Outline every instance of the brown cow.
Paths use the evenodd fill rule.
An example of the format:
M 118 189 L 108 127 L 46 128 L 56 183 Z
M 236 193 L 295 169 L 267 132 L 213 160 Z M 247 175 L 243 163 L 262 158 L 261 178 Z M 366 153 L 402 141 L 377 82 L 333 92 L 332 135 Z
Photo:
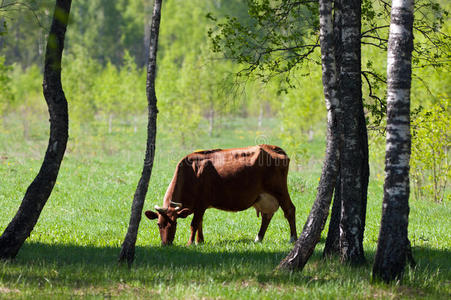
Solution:
M 172 243 L 176 233 L 177 218 L 185 218 L 194 212 L 191 224 L 191 234 L 187 245 L 192 245 L 197 232 L 197 243 L 203 242 L 202 221 L 206 209 L 211 207 L 228 211 L 241 211 L 253 206 L 257 212 L 257 217 L 262 214 L 262 223 L 255 241 L 258 242 L 262 240 L 272 217 L 280 205 L 290 226 L 291 242 L 297 239 L 295 220 L 295 207 L 290 198 L 287 187 L 287 178 L 289 163 L 289 159 L 285 152 L 279 147 L 270 145 L 260 145 L 243 148 L 229 149 L 219 149 L 195 152 L 184 157 L 178 164 L 171 182 L 164 197 L 163 208 L 155 206 L 156 212 L 146 210 L 145 215 L 150 219 L 158 219 L 158 225 L 163 246 Z

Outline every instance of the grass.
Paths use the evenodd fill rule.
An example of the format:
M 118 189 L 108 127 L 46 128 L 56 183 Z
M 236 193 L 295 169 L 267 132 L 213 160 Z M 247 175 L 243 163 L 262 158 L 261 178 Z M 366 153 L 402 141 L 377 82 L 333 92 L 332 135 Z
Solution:
M 448 203 L 439 205 L 432 202 L 412 200 L 409 229 L 414 256 L 418 263 L 415 269 L 407 268 L 403 281 L 390 285 L 371 282 L 371 267 L 375 252 L 380 219 L 382 192 L 382 179 L 372 175 L 369 188 L 368 215 L 364 244 L 368 263 L 360 268 L 343 265 L 335 259 L 323 260 L 321 256 L 325 234 L 303 272 L 274 272 L 274 268 L 291 249 L 288 224 L 279 209 L 271 223 L 262 244 L 252 243 L 260 224 L 253 209 L 237 213 L 207 210 L 204 222 L 205 244 L 187 247 L 190 218 L 180 221 L 174 246 L 161 248 L 157 226 L 151 221 L 143 218 L 138 238 L 135 262 L 131 270 L 117 265 L 117 256 L 127 228 L 131 201 L 141 171 L 145 140 L 144 117 L 138 133 L 126 124 L 116 124 L 112 133 L 108 135 L 104 123 L 71 132 L 71 138 L 56 186 L 34 230 L 14 261 L 0 263 L 0 298 L 32 298 L 105 297 L 165 299 L 169 298 L 270 299 L 310 298 L 315 299 L 364 298 L 421 298 L 448 299 L 451 295 L 451 210 Z M 29 140 L 23 140 L 19 121 L 11 117 L 0 132 L 0 203 L 3 211 L 0 217 L 0 228 L 2 232 L 17 210 L 27 187 L 38 171 L 47 141 L 46 123 L 31 128 Z M 278 127 L 277 120 L 266 120 L 263 128 L 257 128 L 254 119 L 231 119 L 211 138 L 198 137 L 190 146 L 180 146 L 163 133 L 159 134 L 156 158 L 145 209 L 160 204 L 178 159 L 195 149 L 222 148 L 255 144 L 256 140 L 284 146 L 277 137 Z M 300 172 L 291 171 L 289 175 L 290 194 L 297 209 L 297 226 L 300 233 L 314 199 L 324 150 L 324 137 L 317 137 L 311 143 L 312 163 L 306 163 Z

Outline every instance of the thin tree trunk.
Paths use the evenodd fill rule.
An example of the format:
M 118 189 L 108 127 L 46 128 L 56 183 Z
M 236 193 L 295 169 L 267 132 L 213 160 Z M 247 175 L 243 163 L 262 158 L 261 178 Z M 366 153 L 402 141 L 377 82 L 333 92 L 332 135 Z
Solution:
M 340 254 L 340 233 L 339 228 L 341 217 L 342 198 L 340 193 L 341 189 L 341 180 L 340 175 L 341 171 L 340 170 L 334 190 L 334 196 L 328 232 L 323 253 L 323 257 Z M 333 22 L 335 53 L 335 58 L 338 73 L 341 68 L 343 47 L 341 36 L 342 20 L 343 11 L 342 13 L 342 5 L 341 0 L 333 0 Z M 339 81 L 337 84 L 337 94 L 339 99 L 341 99 Z M 340 141 L 341 146 L 344 141 Z
M 25 140 L 28 140 L 30 135 L 29 132 L 30 132 L 29 127 L 30 129 L 29 121 L 30 115 L 28 107 L 24 107 L 23 109 L 22 107 L 22 118 L 23 132 L 23 136 Z
M 146 91 L 148 102 L 148 114 L 147 141 L 145 158 L 141 177 L 134 195 L 131 211 L 130 220 L 128 230 L 121 248 L 119 259 L 120 264 L 126 261 L 130 267 L 133 262 L 135 254 L 135 246 L 144 203 L 152 170 L 154 160 L 156 135 L 157 107 L 157 101 L 155 89 L 156 65 L 159 31 L 161 15 L 161 8 L 162 0 L 155 0 L 152 18 L 152 22 L 150 30 L 149 55 L 147 73 L 147 78 Z
M 392 0 L 390 31 L 389 35 L 387 65 L 387 125 L 385 169 L 386 174 L 384 186 L 384 195 L 382 209 L 382 216 L 377 249 L 373 269 L 373 277 L 387 282 L 401 278 L 405 267 L 406 259 L 412 259 L 408 237 L 409 193 L 409 165 L 411 144 L 410 125 L 410 98 L 411 76 L 411 54 L 413 47 L 413 36 L 412 32 L 413 20 L 413 0 Z
M 339 150 L 341 109 L 339 100 L 337 97 L 337 73 L 333 37 L 332 12 L 332 5 L 331 1 L 320 0 L 320 36 L 323 82 L 326 106 L 328 111 L 327 120 L 327 137 L 326 154 L 318 189 L 317 195 L 311 211 L 302 232 L 293 249 L 279 264 L 278 269 L 293 269 L 302 270 L 319 240 L 327 218 L 335 184 L 339 169 L 339 163 L 340 155 Z
M 361 190 L 360 188 L 361 196 L 360 200 L 361 205 L 360 207 L 361 211 L 359 216 L 361 219 L 359 233 L 358 238 L 363 252 L 363 243 L 366 220 L 367 201 L 368 193 L 368 188 L 370 172 L 369 161 L 369 152 L 368 137 L 366 120 L 364 111 L 362 98 L 360 98 L 359 104 L 359 126 L 358 124 L 359 131 L 358 135 L 360 139 L 360 153 L 361 157 L 360 170 L 360 176 Z M 356 259 L 354 262 L 358 262 Z
M 213 104 L 212 100 L 210 103 L 209 118 L 209 127 L 208 134 L 210 138 L 213 134 L 214 124 L 214 117 L 215 113 L 213 105 Z
M 340 175 L 338 175 L 337 181 L 335 189 L 331 215 L 329 223 L 329 227 L 324 249 L 323 253 L 323 257 L 326 257 L 334 255 L 338 255 L 340 252 L 340 246 L 339 242 L 340 234 L 339 227 L 341 216 L 341 201 L 340 192 L 341 190 L 339 186 L 341 181 L 340 179 Z
M 133 130 L 135 134 L 137 131 L 137 124 L 138 122 L 137 117 L 135 114 L 133 117 Z
M 10 259 L 15 258 L 21 247 L 32 231 L 53 189 L 65 151 L 68 138 L 68 117 L 67 102 L 62 88 L 61 79 L 61 61 L 64 44 L 65 34 L 71 6 L 71 0 L 57 0 L 55 6 L 50 32 L 46 48 L 43 87 L 43 91 L 48 107 L 50 118 L 50 134 L 49 141 L 44 160 L 38 174 L 27 190 L 17 213 L 9 224 L 0 238 L 0 259 Z
M 108 116 L 108 132 L 110 135 L 112 131 L 113 115 L 111 112 Z
M 341 10 L 347 14 L 341 18 L 341 33 L 342 57 L 340 65 L 339 87 L 342 109 L 347 112 L 343 116 L 343 146 L 340 150 L 341 155 L 340 180 L 341 213 L 340 226 L 340 254 L 341 260 L 353 263 L 364 263 L 363 238 L 363 233 L 365 225 L 366 199 L 366 190 L 368 179 L 366 170 L 368 165 L 367 149 L 365 149 L 366 123 L 361 124 L 361 114 L 363 114 L 361 74 L 361 44 L 360 40 L 361 30 L 361 0 L 341 0 Z
M 314 137 L 314 131 L 312 127 L 311 125 L 308 131 L 308 142 L 312 142 Z
M 258 120 L 258 127 L 260 130 L 262 126 L 263 116 L 263 103 L 260 103 L 260 106 Z

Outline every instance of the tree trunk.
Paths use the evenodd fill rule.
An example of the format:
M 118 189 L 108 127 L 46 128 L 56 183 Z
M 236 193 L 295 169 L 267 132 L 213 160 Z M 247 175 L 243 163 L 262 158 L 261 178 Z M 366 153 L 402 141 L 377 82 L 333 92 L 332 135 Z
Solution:
M 69 16 L 71 4 L 71 0 L 57 0 L 55 6 L 52 22 L 46 48 L 43 87 L 43 91 L 48 107 L 50 118 L 50 134 L 49 141 L 44 160 L 38 174 L 27 190 L 17 213 L 9 224 L 0 238 L 0 259 L 10 259 L 15 258 L 21 247 L 32 231 L 39 217 L 41 212 L 51 193 L 57 178 L 59 170 L 65 151 L 68 138 L 68 117 L 67 102 L 62 88 L 61 79 L 61 61 L 64 44 L 65 34 Z
M 127 262 L 130 267 L 133 262 L 135 251 L 135 246 L 144 203 L 152 170 L 155 151 L 156 130 L 157 112 L 157 101 L 155 89 L 156 65 L 159 31 L 161 15 L 161 8 L 162 0 L 155 0 L 150 31 L 149 54 L 147 73 L 147 78 L 146 91 L 148 102 L 148 116 L 147 139 L 146 152 L 142 174 L 135 192 L 131 210 L 131 215 L 128 230 L 121 248 L 119 259 L 119 263 Z
M 210 138 L 213 134 L 214 124 L 214 118 L 215 112 L 214 110 L 213 103 L 212 100 L 210 104 L 209 117 L 209 127 L 208 134 Z
M 30 129 L 29 120 L 30 116 L 29 109 L 28 107 L 23 107 L 21 110 L 22 116 L 23 134 L 24 140 L 29 140 L 30 132 L 29 127 Z
M 341 201 L 340 192 L 341 190 L 339 186 L 341 181 L 339 174 L 338 176 L 335 189 L 331 215 L 329 223 L 329 227 L 324 249 L 323 253 L 323 257 L 326 257 L 334 255 L 338 255 L 340 252 L 340 242 L 339 244 L 340 233 L 339 228 L 341 216 Z
M 133 117 L 133 129 L 134 133 L 137 133 L 137 124 L 138 122 L 137 117 L 135 114 Z
M 361 0 L 341 0 L 341 10 L 346 13 L 341 19 L 341 33 L 342 57 L 340 65 L 339 87 L 342 109 L 347 112 L 343 116 L 343 146 L 340 150 L 341 154 L 340 181 L 341 213 L 340 226 L 340 256 L 342 261 L 354 263 L 364 263 L 363 238 L 363 233 L 365 225 L 366 199 L 368 180 L 368 149 L 364 147 L 367 142 L 366 124 L 361 122 L 361 117 L 363 113 L 361 73 L 361 44 L 360 40 L 361 30 Z
M 111 113 L 109 113 L 108 118 L 108 133 L 111 134 L 112 132 L 113 114 Z
M 258 129 L 261 129 L 262 125 L 263 117 L 263 103 L 260 103 L 260 106 L 258 120 Z
M 409 166 L 411 142 L 410 127 L 410 97 L 411 75 L 411 54 L 413 47 L 413 36 L 412 32 L 413 20 L 413 0 L 392 0 L 390 31 L 389 35 L 387 65 L 387 109 L 386 146 L 384 196 L 383 200 L 381 225 L 373 270 L 373 277 L 388 282 L 402 277 L 407 257 L 411 259 L 410 244 L 408 239 L 409 191 Z
M 340 254 L 340 246 L 339 242 L 340 234 L 339 227 L 341 218 L 342 198 L 340 194 L 341 188 L 341 180 L 340 175 L 341 171 L 339 169 L 339 173 L 334 190 L 334 196 L 328 232 L 324 249 L 323 254 L 324 257 Z M 335 52 L 335 58 L 338 73 L 341 68 L 343 47 L 342 38 L 341 40 L 342 19 L 343 13 L 341 0 L 333 0 L 333 24 Z M 340 90 L 341 85 L 337 81 L 337 94 L 339 99 L 341 99 Z M 339 144 L 343 145 L 343 140 L 341 140 Z M 343 135 L 339 138 L 343 139 Z
M 323 255 L 339 254 L 342 261 L 357 264 L 365 261 L 363 247 L 363 235 L 365 227 L 365 222 L 369 173 L 368 154 L 368 140 L 362 99 L 361 84 L 361 44 L 360 40 L 361 24 L 361 1 L 351 0 L 335 0 L 334 5 L 334 29 L 336 48 L 335 55 L 339 72 L 338 93 L 342 106 L 342 110 L 347 112 L 343 116 L 343 132 L 340 153 L 340 175 L 336 184 L 334 201 L 327 239 Z
M 318 189 L 317 195 L 311 211 L 302 232 L 293 249 L 279 264 L 278 269 L 302 269 L 312 254 L 315 247 L 319 240 L 327 218 L 335 184 L 339 169 L 339 161 L 340 157 L 339 148 L 340 125 L 341 111 L 339 99 L 337 97 L 337 72 L 334 47 L 332 17 L 332 6 L 330 1 L 320 0 L 320 36 L 323 82 L 326 106 L 328 111 L 327 120 L 327 137 L 326 154 Z

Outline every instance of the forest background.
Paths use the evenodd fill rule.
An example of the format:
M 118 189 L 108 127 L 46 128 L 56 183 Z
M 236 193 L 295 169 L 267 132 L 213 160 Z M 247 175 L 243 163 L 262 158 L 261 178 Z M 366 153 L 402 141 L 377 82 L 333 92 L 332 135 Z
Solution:
M 244 66 L 223 58 L 222 53 L 214 53 L 208 32 L 217 29 L 217 24 L 234 18 L 242 24 L 252 24 L 246 1 L 195 0 L 181 1 L 173 0 L 164 3 L 160 38 L 158 75 L 156 84 L 159 102 L 159 136 L 170 138 L 172 144 L 189 151 L 196 147 L 200 136 L 217 136 L 230 118 L 254 118 L 258 130 L 266 120 L 278 120 L 272 125 L 279 128 L 277 136 L 292 159 L 292 168 L 299 170 L 313 159 L 311 142 L 315 136 L 324 136 L 325 112 L 322 95 L 319 48 L 306 60 L 298 64 L 287 74 L 263 76 L 235 76 Z M 69 102 L 70 135 L 72 147 L 83 147 L 83 137 L 92 124 L 106 126 L 107 133 L 111 134 L 119 124 L 130 126 L 136 134 L 139 117 L 144 119 L 146 110 L 145 81 L 146 48 L 152 3 L 140 0 L 96 1 L 80 0 L 74 5 L 68 30 L 63 65 L 63 86 Z M 0 98 L 1 130 L 5 130 L 17 115 L 21 115 L 23 138 L 30 139 L 36 124 L 46 117 L 46 108 L 41 89 L 43 55 L 53 2 L 48 0 L 30 1 L 29 7 L 11 11 L 3 17 L 0 45 L 1 91 Z M 441 202 L 446 198 L 445 193 L 450 174 L 448 158 L 450 118 L 449 113 L 449 101 L 451 86 L 449 63 L 439 67 L 418 61 L 413 70 L 412 94 L 413 128 L 412 178 L 415 196 Z M 370 154 L 374 162 L 372 173 L 381 176 L 384 156 L 383 118 L 371 112 L 375 106 L 382 105 L 371 95 L 378 94 L 384 100 L 384 84 L 373 84 L 372 91 L 365 83 L 363 93 L 370 133 Z M 377 74 L 385 74 L 386 56 L 383 51 L 370 45 L 362 45 L 362 66 Z M 441 31 L 448 34 L 451 25 L 445 21 Z M 256 133 L 256 143 L 268 141 L 265 137 Z M 442 1 L 445 9 L 450 5 Z
M 206 228 L 207 244 L 193 249 L 176 246 L 170 249 L 160 248 L 157 230 L 144 222 L 137 248 L 138 259 L 133 272 L 117 268 L 115 263 L 126 225 L 131 199 L 139 171 L 145 142 L 146 103 L 145 86 L 147 47 L 152 1 L 134 0 L 80 0 L 73 3 L 63 58 L 63 87 L 69 103 L 70 140 L 55 191 L 16 263 L 1 265 L 0 293 L 14 293 L 19 289 L 30 295 L 58 292 L 69 294 L 138 294 L 174 292 L 175 297 L 220 295 L 227 298 L 291 296 L 295 293 L 317 297 L 348 298 L 355 294 L 360 297 L 425 296 L 446 297 L 449 293 L 449 202 L 450 93 L 449 48 L 444 65 L 437 66 L 414 60 L 412 91 L 413 136 L 411 213 L 409 232 L 419 268 L 407 272 L 404 286 L 384 287 L 369 285 L 367 268 L 351 269 L 334 261 L 322 261 L 318 250 L 304 274 L 273 275 L 273 268 L 292 246 L 284 243 L 286 225 L 280 213 L 275 217 L 264 243 L 255 246 L 249 239 L 257 225 L 253 210 L 234 215 L 217 211 L 208 216 Z M 247 66 L 225 59 L 221 54 L 213 51 L 209 32 L 219 32 L 218 23 L 230 21 L 232 16 L 244 24 L 252 24 L 245 1 L 233 0 L 164 0 L 158 56 L 157 94 L 159 111 L 156 162 L 146 206 L 160 204 L 174 167 L 181 156 L 198 149 L 242 146 L 259 143 L 273 143 L 283 147 L 291 158 L 289 181 L 290 194 L 297 208 L 298 226 L 302 225 L 311 206 L 324 153 L 326 112 L 323 102 L 319 48 L 307 60 L 290 69 L 288 82 L 286 74 L 253 74 L 249 77 L 234 75 Z M 26 187 L 39 167 L 47 139 L 48 113 L 42 93 L 42 64 L 53 1 L 43 0 L 1 14 L 0 54 L 0 170 L 3 177 L 0 198 L 4 212 L 0 219 L 5 227 L 15 212 Z M 384 108 L 385 84 L 373 85 L 371 92 L 364 79 L 363 91 L 370 141 L 369 145 L 371 170 L 368 211 L 369 220 L 365 234 L 365 248 L 370 262 L 374 253 L 380 218 L 385 147 L 384 118 L 371 112 Z M 386 74 L 386 52 L 364 44 L 362 66 L 377 74 Z M 431 14 L 428 18 L 442 24 L 441 30 L 449 35 L 450 27 L 447 15 Z M 188 222 L 181 222 L 175 245 L 185 244 Z M 382 102 L 370 96 L 370 92 L 380 95 Z M 450 8 L 446 1 L 438 1 L 444 8 Z M 363 1 L 365 9 L 373 1 Z M 415 42 L 422 40 L 421 35 L 415 35 Z

